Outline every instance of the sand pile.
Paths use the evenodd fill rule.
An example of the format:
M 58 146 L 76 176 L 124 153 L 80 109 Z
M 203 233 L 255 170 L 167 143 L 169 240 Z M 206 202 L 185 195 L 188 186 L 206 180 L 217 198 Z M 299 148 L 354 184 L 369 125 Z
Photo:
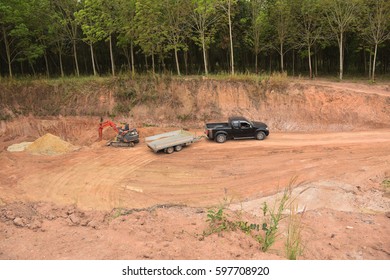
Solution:
M 43 136 L 39 138 L 26 148 L 26 152 L 27 151 L 33 154 L 54 155 L 64 154 L 78 149 L 78 147 L 73 145 L 72 144 L 61 139 L 61 138 L 48 133 Z

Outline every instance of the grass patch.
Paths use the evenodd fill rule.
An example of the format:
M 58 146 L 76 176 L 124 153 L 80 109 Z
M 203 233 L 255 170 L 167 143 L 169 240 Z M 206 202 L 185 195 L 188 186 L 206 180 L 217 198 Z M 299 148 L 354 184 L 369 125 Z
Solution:
M 256 235 L 256 239 L 261 245 L 261 251 L 265 252 L 275 243 L 276 239 L 279 235 L 279 226 L 280 222 L 283 218 L 283 211 L 287 208 L 289 200 L 291 196 L 291 189 L 286 188 L 281 199 L 275 202 L 271 209 L 265 201 L 262 208 L 263 217 L 263 221 L 260 229 L 265 233 Z
M 381 185 L 386 191 L 390 191 L 390 179 L 384 179 L 381 184 Z
M 305 211 L 304 209 L 301 214 L 299 214 L 298 208 L 297 204 L 293 203 L 290 208 L 290 214 L 288 217 L 287 235 L 286 239 L 285 244 L 286 257 L 291 260 L 295 260 L 303 253 L 302 236 L 303 225 L 302 222 Z
M 225 195 L 223 199 L 223 201 L 220 206 L 214 209 L 209 209 L 207 212 L 207 220 L 205 220 L 209 223 L 209 227 L 208 229 L 204 231 L 203 235 L 208 236 L 206 235 L 210 235 L 214 233 L 220 233 L 223 231 L 228 231 L 235 230 L 236 228 L 236 222 L 231 220 L 231 218 L 229 214 L 227 214 L 227 208 L 230 204 L 230 200 L 227 198 L 226 193 L 226 188 L 225 191 Z
M 280 225 L 282 220 L 287 219 L 285 247 L 286 255 L 288 259 L 296 259 L 302 254 L 303 250 L 301 235 L 303 228 L 302 220 L 304 211 L 299 213 L 296 198 L 292 196 L 292 190 L 297 178 L 293 178 L 283 192 L 281 197 L 275 200 L 271 207 L 266 201 L 261 208 L 262 217 L 260 223 L 255 223 L 248 221 L 242 219 L 242 212 L 238 211 L 229 211 L 226 197 L 223 204 L 217 208 L 208 210 L 207 215 L 208 228 L 204 233 L 205 236 L 215 233 L 219 234 L 224 231 L 229 231 L 240 230 L 253 238 L 259 243 L 261 251 L 267 252 L 282 234 L 280 230 Z

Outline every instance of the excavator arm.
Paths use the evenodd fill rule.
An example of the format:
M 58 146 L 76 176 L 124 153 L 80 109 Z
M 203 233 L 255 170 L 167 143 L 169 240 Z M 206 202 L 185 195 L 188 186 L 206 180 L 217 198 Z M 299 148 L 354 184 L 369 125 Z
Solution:
M 104 128 L 107 127 L 112 127 L 118 134 L 119 132 L 119 130 L 114 122 L 108 120 L 103 122 L 102 118 L 99 125 L 99 130 L 98 128 L 99 134 L 99 139 L 101 142 L 102 138 L 102 133 Z

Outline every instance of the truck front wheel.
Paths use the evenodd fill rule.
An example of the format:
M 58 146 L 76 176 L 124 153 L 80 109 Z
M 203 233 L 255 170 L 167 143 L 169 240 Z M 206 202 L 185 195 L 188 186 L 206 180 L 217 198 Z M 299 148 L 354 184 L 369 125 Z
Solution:
M 258 140 L 264 140 L 266 136 L 264 132 L 263 131 L 259 131 L 258 133 L 257 131 L 256 138 Z
M 226 135 L 222 134 L 220 134 L 216 136 L 216 142 L 220 143 L 224 143 L 226 140 Z

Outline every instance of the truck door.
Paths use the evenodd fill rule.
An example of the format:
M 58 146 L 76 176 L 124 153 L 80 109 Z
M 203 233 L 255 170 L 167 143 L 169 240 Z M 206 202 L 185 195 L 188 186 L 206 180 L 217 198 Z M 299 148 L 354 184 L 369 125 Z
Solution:
M 253 137 L 254 135 L 254 129 L 250 123 L 246 121 L 240 121 L 240 137 Z
M 231 136 L 234 138 L 240 138 L 245 137 L 243 133 L 244 132 L 241 127 L 241 122 L 238 120 L 234 120 L 231 122 L 232 132 Z

